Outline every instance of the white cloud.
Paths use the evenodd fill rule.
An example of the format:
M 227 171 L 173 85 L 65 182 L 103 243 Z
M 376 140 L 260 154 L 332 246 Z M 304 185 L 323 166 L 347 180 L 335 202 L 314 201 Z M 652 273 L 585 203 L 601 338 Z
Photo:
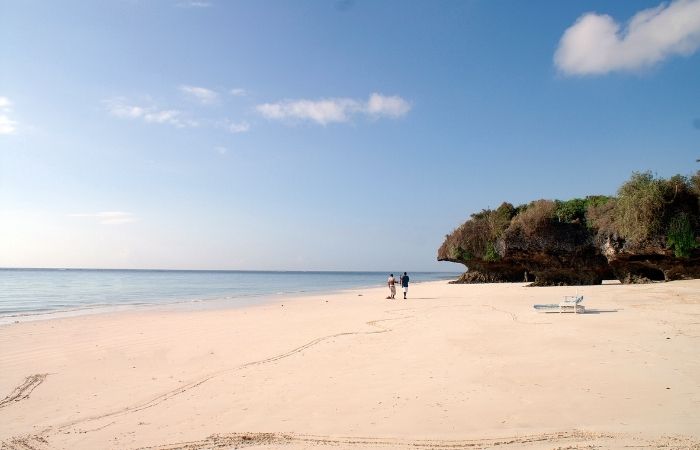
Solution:
M 410 104 L 402 98 L 398 96 L 383 96 L 377 93 L 372 93 L 367 104 L 367 113 L 374 116 L 386 116 L 395 118 L 405 115 L 411 108 Z
M 183 127 L 192 127 L 199 126 L 197 122 L 191 119 L 186 118 L 181 111 L 173 109 L 161 109 L 151 106 L 147 107 L 129 104 L 122 98 L 116 98 L 104 102 L 107 106 L 108 111 L 113 115 L 120 118 L 133 119 L 139 119 L 149 123 L 167 124 L 182 128 Z
M 17 127 L 17 122 L 13 120 L 8 116 L 4 114 L 0 114 L 0 135 L 4 135 L 15 134 Z
M 309 120 L 321 124 L 348 122 L 355 115 L 364 115 L 376 118 L 384 116 L 394 118 L 401 117 L 410 111 L 411 107 L 407 101 L 398 96 L 387 96 L 377 93 L 372 93 L 367 102 L 346 98 L 336 98 L 316 100 L 301 99 L 297 100 L 287 100 L 275 103 L 266 103 L 256 106 L 256 110 L 267 119 L 280 120 L 290 119 Z
M 640 11 L 632 17 L 628 23 L 621 27 L 611 16 L 593 13 L 584 14 L 570 27 L 564 33 L 554 56 L 554 63 L 559 70 L 568 75 L 586 75 L 603 74 L 615 71 L 633 71 L 654 65 L 673 55 L 690 55 L 700 48 L 700 0 L 676 0 L 669 4 L 663 3 L 657 7 Z
M 349 118 L 349 113 L 360 109 L 359 103 L 350 99 L 326 99 L 324 100 L 292 100 L 275 103 L 267 103 L 259 105 L 256 108 L 263 116 L 269 119 L 283 119 L 290 118 L 311 120 L 323 125 L 334 122 L 346 122 Z
M 180 111 L 174 110 L 161 110 L 159 111 L 146 112 L 143 117 L 146 122 L 161 123 L 159 124 L 165 123 L 180 124 L 181 122 L 178 116 L 181 115 Z
M 179 87 L 181 91 L 190 97 L 203 104 L 210 104 L 215 103 L 218 99 L 218 93 L 212 90 L 202 87 L 183 85 Z
M 6 135 L 13 134 L 16 132 L 18 124 L 15 120 L 12 120 L 9 114 L 12 110 L 12 102 L 6 97 L 0 95 L 0 135 Z
M 222 146 L 216 146 L 215 148 L 214 146 L 214 150 L 221 155 L 224 155 L 228 153 L 228 149 L 226 147 Z
M 234 88 L 229 91 L 231 95 L 236 96 L 243 96 L 247 95 L 247 91 L 245 89 L 241 88 Z
M 82 217 L 96 219 L 100 225 L 118 225 L 135 222 L 137 219 L 132 213 L 119 211 L 105 211 L 107 212 L 89 213 L 85 213 L 69 214 L 70 217 Z
M 250 124 L 244 121 L 242 122 L 232 122 L 227 124 L 226 127 L 228 131 L 235 134 L 242 133 L 246 132 L 250 130 Z

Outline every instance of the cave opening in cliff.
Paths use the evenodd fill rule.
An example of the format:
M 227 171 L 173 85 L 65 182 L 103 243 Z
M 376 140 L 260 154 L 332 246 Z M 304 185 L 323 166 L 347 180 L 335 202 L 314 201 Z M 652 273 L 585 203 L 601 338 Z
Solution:
M 664 281 L 665 279 L 664 273 L 660 269 L 648 267 L 639 267 L 634 270 L 633 274 L 638 277 L 642 278 L 646 278 L 652 281 Z

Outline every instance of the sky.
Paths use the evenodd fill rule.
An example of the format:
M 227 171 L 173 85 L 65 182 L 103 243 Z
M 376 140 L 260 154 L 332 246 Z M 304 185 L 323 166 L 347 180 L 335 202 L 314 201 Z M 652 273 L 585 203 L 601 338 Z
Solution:
M 459 271 L 463 266 L 436 261 L 436 252 L 446 235 L 476 212 L 507 201 L 517 205 L 541 198 L 566 199 L 594 194 L 612 194 L 635 171 L 650 171 L 662 177 L 696 172 L 700 149 L 700 0 L 648 1 L 473 0 L 449 1 L 320 0 L 316 1 L 133 0 L 69 1 L 0 0 L 0 267 L 158 268 L 163 269 Z

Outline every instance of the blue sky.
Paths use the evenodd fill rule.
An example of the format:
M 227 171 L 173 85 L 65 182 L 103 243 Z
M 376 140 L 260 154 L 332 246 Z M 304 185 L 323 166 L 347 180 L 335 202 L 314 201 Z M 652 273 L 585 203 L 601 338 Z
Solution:
M 474 212 L 507 201 L 517 204 L 540 198 L 566 199 L 591 194 L 612 194 L 633 171 L 652 170 L 660 176 L 694 173 L 700 153 L 700 1 L 497 1 L 226 1 L 134 0 L 49 2 L 0 0 L 0 267 L 58 267 L 323 270 L 460 270 L 460 266 L 434 261 L 443 237 Z

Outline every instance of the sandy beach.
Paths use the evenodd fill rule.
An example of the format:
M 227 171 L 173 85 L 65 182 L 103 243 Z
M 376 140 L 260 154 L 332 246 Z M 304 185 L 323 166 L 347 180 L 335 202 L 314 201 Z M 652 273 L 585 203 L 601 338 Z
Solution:
M 638 285 L 533 288 L 520 284 L 462 285 L 433 282 L 411 285 L 409 299 L 386 300 L 387 288 L 365 289 L 276 301 L 265 305 L 238 309 L 190 311 L 161 308 L 0 325 L 0 441 L 3 449 L 56 449 L 355 448 L 615 448 L 630 447 L 700 448 L 700 280 Z M 585 296 L 586 314 L 544 314 L 533 311 L 532 304 L 554 302 L 577 291 Z

